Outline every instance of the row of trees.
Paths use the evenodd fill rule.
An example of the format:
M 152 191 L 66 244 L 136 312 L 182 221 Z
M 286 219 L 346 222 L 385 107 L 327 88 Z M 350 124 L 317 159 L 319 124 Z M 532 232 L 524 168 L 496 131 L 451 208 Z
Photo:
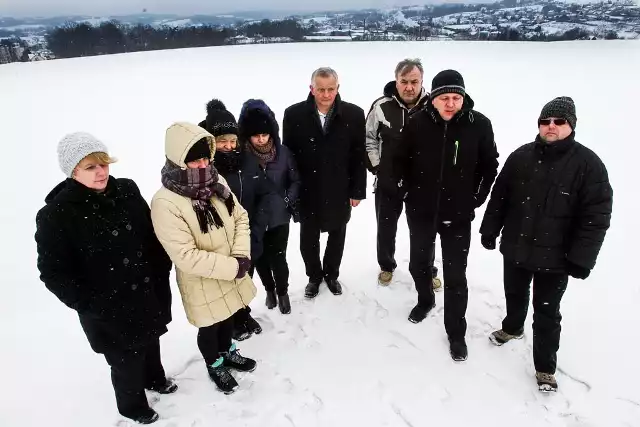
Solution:
M 257 23 L 253 23 L 233 29 L 208 26 L 194 26 L 177 28 L 173 27 L 156 27 L 141 24 L 133 26 L 123 25 L 116 21 L 105 22 L 96 27 L 85 23 L 68 23 L 51 31 L 46 37 L 48 48 L 59 58 L 65 58 L 154 50 L 212 46 L 227 44 L 234 36 L 245 35 L 249 37 L 288 37 L 294 40 L 301 40 L 304 36 L 306 30 L 301 27 L 298 22 L 291 20 L 276 21 L 264 20 Z

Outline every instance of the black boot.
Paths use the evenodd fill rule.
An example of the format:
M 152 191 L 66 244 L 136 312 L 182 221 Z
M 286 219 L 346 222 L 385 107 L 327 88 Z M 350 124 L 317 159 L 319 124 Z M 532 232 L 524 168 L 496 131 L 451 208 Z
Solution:
M 276 292 L 274 291 L 266 291 L 266 299 L 265 303 L 268 309 L 272 309 L 276 307 L 277 303 L 277 299 Z
M 459 339 L 450 340 L 450 355 L 454 361 L 465 361 L 468 356 L 468 352 L 466 343 L 464 338 Z
M 247 339 L 251 337 L 252 333 L 251 331 L 247 329 L 246 321 L 245 323 L 237 324 L 234 325 L 233 334 L 233 338 L 237 341 L 242 341 Z
M 288 294 L 285 294 L 278 297 L 278 303 L 280 311 L 283 314 L 290 314 L 291 312 L 290 298 L 289 298 Z
M 340 282 L 336 279 L 326 279 L 327 286 L 330 291 L 335 295 L 341 295 L 342 293 L 342 287 Z
M 423 321 L 431 310 L 435 307 L 435 302 L 430 305 L 425 305 L 418 303 L 411 311 L 408 320 L 413 323 L 419 323 Z
M 318 295 L 319 291 L 319 287 L 322 281 L 323 280 L 310 280 L 308 284 L 306 285 L 305 290 L 305 297 L 308 298 L 314 298 Z
M 223 364 L 226 368 L 233 369 L 243 372 L 251 372 L 255 370 L 257 365 L 256 361 L 252 359 L 244 357 L 239 353 L 236 346 L 234 342 L 228 352 L 222 352 L 221 355 L 223 358 Z
M 134 417 L 130 418 L 134 421 L 140 424 L 151 424 L 158 420 L 159 416 L 153 409 L 149 408 L 147 412 L 141 415 Z
M 177 391 L 178 387 L 173 381 L 173 380 L 167 378 L 165 383 L 161 385 L 149 387 L 148 389 L 152 391 L 154 391 L 160 394 L 171 394 Z
M 245 325 L 247 331 L 252 334 L 259 334 L 262 332 L 262 328 L 258 322 L 249 314 L 248 313 L 247 318 Z
M 216 385 L 219 390 L 226 394 L 232 394 L 238 386 L 238 384 L 229 371 L 227 367 L 223 365 L 223 358 L 221 357 L 212 365 L 207 365 L 207 370 L 209 375 L 211 379 Z

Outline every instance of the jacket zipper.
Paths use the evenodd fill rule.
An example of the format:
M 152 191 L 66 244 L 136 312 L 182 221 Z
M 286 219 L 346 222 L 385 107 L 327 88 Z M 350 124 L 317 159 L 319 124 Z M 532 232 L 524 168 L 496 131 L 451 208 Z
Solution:
M 440 207 L 441 197 L 443 182 L 443 178 L 445 162 L 446 146 L 447 136 L 448 122 L 444 122 L 444 127 L 443 144 L 441 152 L 441 157 L 438 186 L 439 186 L 437 193 L 436 203 L 436 207 L 433 221 L 433 227 L 434 237 L 437 232 L 437 228 L 439 217 L 439 211 Z M 431 247 L 435 252 L 435 244 Z

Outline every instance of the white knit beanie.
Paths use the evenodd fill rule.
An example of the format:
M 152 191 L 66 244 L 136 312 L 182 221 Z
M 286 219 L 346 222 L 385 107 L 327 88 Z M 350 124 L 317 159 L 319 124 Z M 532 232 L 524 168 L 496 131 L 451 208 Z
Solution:
M 80 161 L 90 154 L 99 152 L 103 152 L 108 154 L 108 150 L 105 144 L 89 133 L 83 132 L 76 132 L 64 136 L 58 145 L 58 159 L 60 167 L 63 172 L 67 177 L 71 178 L 76 167 Z

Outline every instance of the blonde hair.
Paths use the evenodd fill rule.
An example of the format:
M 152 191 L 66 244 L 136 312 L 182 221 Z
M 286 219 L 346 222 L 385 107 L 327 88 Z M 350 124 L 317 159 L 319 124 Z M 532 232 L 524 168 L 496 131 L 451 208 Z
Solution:
M 229 140 L 235 138 L 237 141 L 238 137 L 236 134 L 222 134 L 224 135 L 219 135 L 215 137 L 215 142 L 217 142 L 220 140 Z
M 88 155 L 84 158 L 81 161 L 81 162 L 86 159 L 88 159 L 96 163 L 103 165 L 108 165 L 117 162 L 117 159 L 104 152 L 96 152 Z

